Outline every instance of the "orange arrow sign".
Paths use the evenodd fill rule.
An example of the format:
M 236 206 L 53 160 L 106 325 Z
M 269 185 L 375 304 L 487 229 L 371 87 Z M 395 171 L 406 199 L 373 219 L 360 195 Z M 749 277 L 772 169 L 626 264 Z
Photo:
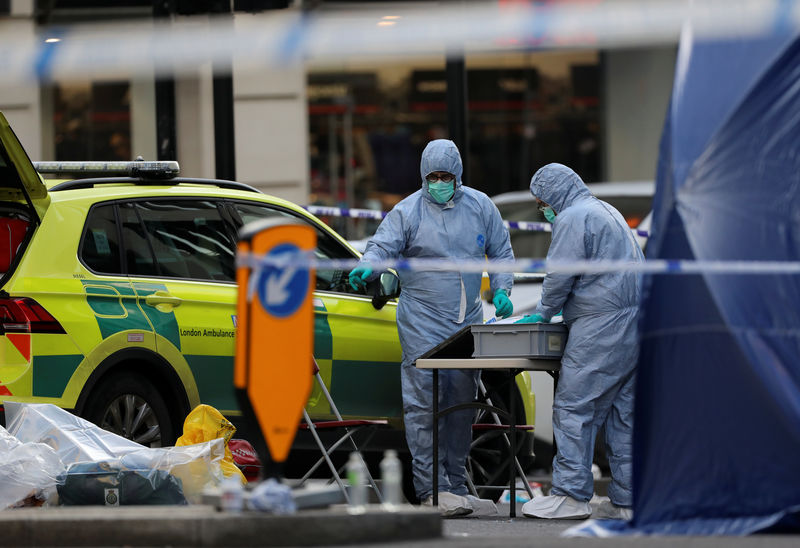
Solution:
M 237 309 L 237 334 L 234 383 L 243 412 L 253 414 L 263 434 L 273 461 L 282 462 L 286 460 L 297 430 L 304 406 L 309 396 L 312 382 L 311 368 L 313 343 L 313 308 L 312 291 L 315 275 L 314 271 L 297 265 L 295 260 L 316 248 L 316 233 L 310 226 L 281 219 L 270 219 L 246 225 L 240 232 L 239 254 L 254 257 L 264 257 L 276 261 L 255 265 L 240 265 L 236 271 L 239 290 Z

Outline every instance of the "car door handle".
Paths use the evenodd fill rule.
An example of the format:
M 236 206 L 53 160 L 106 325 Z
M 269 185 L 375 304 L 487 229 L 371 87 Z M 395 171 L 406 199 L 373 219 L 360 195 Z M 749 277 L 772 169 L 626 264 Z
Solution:
M 182 299 L 174 296 L 164 291 L 158 291 L 145 297 L 145 303 L 150 306 L 153 306 L 160 310 L 163 308 L 176 307 L 182 303 Z

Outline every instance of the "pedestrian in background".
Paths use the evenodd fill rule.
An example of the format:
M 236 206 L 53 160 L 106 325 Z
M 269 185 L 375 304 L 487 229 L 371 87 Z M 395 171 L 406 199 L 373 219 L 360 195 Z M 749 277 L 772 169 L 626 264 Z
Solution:
M 474 261 L 484 259 L 514 261 L 508 232 L 496 207 L 487 195 L 462 184 L 462 160 L 453 141 L 438 139 L 428 143 L 422 154 L 420 169 L 422 188 L 398 203 L 387 215 L 369 242 L 359 265 L 349 275 L 350 284 L 356 289 L 377 276 L 369 264 L 393 259 L 418 257 Z M 406 438 L 411 453 L 414 484 L 417 496 L 423 504 L 432 504 L 432 403 L 432 370 L 418 370 L 415 366 L 416 359 L 467 325 L 483 322 L 480 290 L 482 274 L 450 271 L 421 271 L 399 270 L 402 290 L 397 309 L 398 332 L 403 352 L 401 377 Z M 468 495 L 465 464 L 470 448 L 473 411 L 463 410 L 446 415 L 439 423 L 440 450 L 438 467 L 439 507 L 443 515 L 464 515 L 472 512 L 480 503 L 476 497 Z M 439 377 L 439 401 L 442 408 L 475 400 L 479 370 L 442 370 Z M 506 318 L 514 312 L 509 298 L 513 281 L 512 273 L 489 275 L 497 315 Z
M 640 277 L 637 272 L 622 271 L 594 274 L 547 273 L 543 282 L 541 299 L 533 315 L 526 316 L 516 323 L 548 322 L 561 309 L 569 331 L 553 405 L 553 427 L 557 452 L 553 461 L 552 489 L 549 496 L 534 498 L 523 506 L 524 516 L 539 518 L 582 519 L 593 514 L 589 501 L 593 495 L 592 464 L 596 433 L 603 426 L 612 479 L 608 489 L 609 503 L 601 504 L 595 517 L 630 519 L 632 502 L 632 450 L 633 394 L 638 353 L 637 321 L 640 295 Z M 547 261 L 626 261 L 632 264 L 643 261 L 643 254 L 624 218 L 614 207 L 594 197 L 579 176 L 569 168 L 560 164 L 549 164 L 536 172 L 531 181 L 530 189 L 544 215 L 554 225 Z

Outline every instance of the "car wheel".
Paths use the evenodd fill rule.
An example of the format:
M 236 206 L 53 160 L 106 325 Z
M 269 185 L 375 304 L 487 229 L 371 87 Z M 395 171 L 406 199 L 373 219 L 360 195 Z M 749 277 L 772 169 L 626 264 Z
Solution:
M 121 373 L 102 381 L 96 388 L 84 414 L 86 419 L 109 431 L 148 447 L 161 447 L 174 445 L 176 439 L 174 426 L 171 420 L 168 408 L 161 393 L 144 377 L 131 373 Z
M 509 469 L 508 464 L 510 449 L 505 436 L 505 430 L 474 430 L 470 453 L 467 460 L 467 470 L 480 498 L 486 498 L 498 501 L 502 493 L 502 489 L 497 488 L 493 489 L 479 488 L 480 485 L 504 486 L 507 488 L 509 479 Z M 494 406 L 504 410 L 508 410 L 507 399 L 508 401 L 507 385 L 503 385 L 499 391 L 494 388 L 489 381 L 485 380 L 488 396 Z M 517 454 L 524 471 L 529 463 L 521 457 L 525 453 L 525 432 L 517 432 Z M 475 423 L 480 424 L 491 424 L 495 422 L 493 417 L 489 411 L 480 409 Z M 516 424 L 524 424 L 525 420 L 524 410 L 520 399 L 517 394 L 516 409 Z M 500 416 L 501 423 L 508 424 L 507 420 Z

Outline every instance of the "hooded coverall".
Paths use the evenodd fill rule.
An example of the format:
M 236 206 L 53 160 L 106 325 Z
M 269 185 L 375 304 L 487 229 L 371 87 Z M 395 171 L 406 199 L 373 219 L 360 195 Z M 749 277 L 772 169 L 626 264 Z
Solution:
M 535 311 L 547 321 L 563 308 L 563 318 L 569 329 L 553 406 L 553 426 L 557 452 L 553 462 L 552 495 L 567 495 L 580 501 L 589 501 L 593 494 L 592 460 L 596 433 L 605 424 L 605 439 L 612 476 L 608 492 L 611 503 L 629 508 L 632 504 L 632 443 L 633 393 L 638 352 L 637 322 L 641 282 L 638 273 L 624 271 L 597 274 L 577 274 L 548 273 L 544 279 L 541 300 Z M 594 197 L 578 175 L 568 167 L 558 164 L 549 164 L 536 172 L 529 186 L 533 195 L 551 206 L 556 212 L 552 240 L 547 256 L 547 261 L 580 261 L 597 260 L 641 262 L 645 258 L 623 216 L 610 205 Z
M 508 232 L 496 207 L 486 194 L 462 185 L 462 163 L 458 149 L 451 140 L 432 140 L 423 151 L 420 168 L 422 188 L 398 203 L 387 215 L 366 247 L 361 264 L 392 259 L 417 257 L 475 261 L 485 258 L 514 261 Z M 482 322 L 481 273 L 399 270 L 402 291 L 397 308 L 397 326 L 402 349 L 401 380 L 406 438 L 412 457 L 412 466 L 416 495 L 423 501 L 432 494 L 432 370 L 417 370 L 414 364 L 417 358 L 467 325 Z M 441 491 L 463 496 L 467 494 L 465 466 L 471 443 L 471 423 L 475 415 L 470 409 L 447 414 L 439 423 L 440 453 L 438 486 Z M 474 400 L 477 394 L 478 370 L 442 370 L 439 376 L 439 404 L 441 408 Z M 445 203 L 438 203 L 429 195 L 426 175 L 437 171 L 451 172 L 456 178 L 455 194 Z M 510 294 L 514 276 L 510 273 L 490 274 L 490 283 L 493 290 L 504 289 Z

